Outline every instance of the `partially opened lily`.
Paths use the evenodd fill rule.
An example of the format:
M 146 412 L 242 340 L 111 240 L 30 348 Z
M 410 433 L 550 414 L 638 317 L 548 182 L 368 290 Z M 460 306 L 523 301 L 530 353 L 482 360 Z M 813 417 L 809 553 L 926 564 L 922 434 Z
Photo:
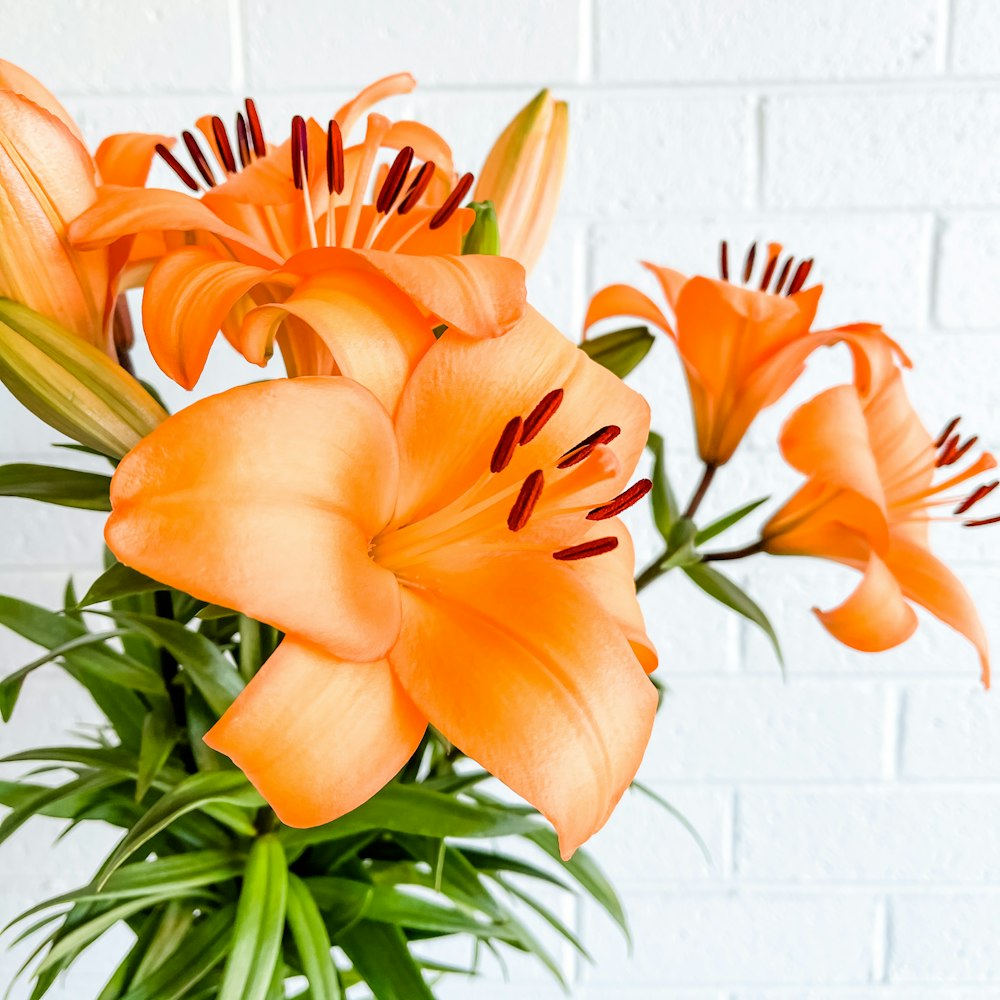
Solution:
M 104 184 L 143 185 L 157 144 L 168 142 L 163 136 L 124 133 L 105 140 L 92 158 L 83 142 L 79 129 L 59 102 L 39 82 L 15 65 L 0 59 L 0 296 L 10 298 L 39 312 L 114 358 L 113 325 L 120 286 L 119 277 L 127 256 L 127 246 L 120 242 L 95 251 L 73 248 L 66 233 L 71 220 L 95 203 Z
M 270 354 L 246 347 L 243 320 L 255 307 L 285 302 L 302 281 L 302 271 L 317 272 L 308 255 L 332 248 L 372 260 L 391 255 L 409 258 L 457 255 L 474 213 L 460 207 L 472 187 L 472 174 L 455 175 L 450 148 L 438 134 L 416 121 L 391 122 L 380 114 L 368 113 L 363 142 L 345 148 L 345 138 L 376 101 L 414 88 L 409 73 L 378 80 L 337 112 L 326 126 L 295 116 L 290 138 L 279 146 L 268 145 L 253 101 L 237 119 L 235 141 L 217 116 L 200 119 L 201 140 L 189 131 L 182 136 L 192 163 L 190 169 L 164 147 L 159 152 L 194 194 L 163 190 L 105 189 L 96 205 L 73 224 L 72 237 L 78 248 L 99 246 L 128 234 L 143 234 L 135 252 L 148 252 L 143 318 L 153 357 L 165 372 L 188 389 L 197 382 L 220 328 L 236 348 L 259 364 Z M 288 310 L 272 331 L 291 375 L 330 374 L 343 370 L 329 332 Z M 475 266 L 456 261 L 449 266 L 457 279 L 475 286 Z M 386 149 L 396 153 L 391 165 L 379 164 L 378 155 Z M 417 275 L 419 265 L 402 265 Z M 419 278 L 426 287 L 437 278 Z M 216 160 L 214 168 L 204 146 Z
M 637 769 L 651 729 L 657 695 L 645 672 L 657 664 L 634 596 L 632 544 L 616 515 L 644 495 L 650 483 L 627 484 L 647 438 L 648 409 L 644 401 L 530 310 L 507 336 L 475 340 L 449 330 L 428 350 L 403 386 L 395 417 L 367 390 L 349 378 L 303 378 L 246 386 L 198 402 L 169 419 L 126 457 L 115 474 L 106 540 L 121 561 L 205 600 L 241 610 L 287 633 L 280 647 L 205 740 L 234 759 L 288 824 L 305 827 L 330 821 L 365 801 L 399 770 L 415 750 L 428 723 L 541 810 L 555 824 L 566 857 L 604 823 Z M 426 323 L 415 309 L 395 322 Z
M 828 390 L 794 412 L 781 435 L 781 450 L 788 462 L 808 477 L 806 483 L 763 527 L 761 548 L 775 555 L 809 555 L 836 560 L 865 573 L 856 591 L 836 609 L 816 612 L 821 622 L 837 639 L 858 650 L 881 651 L 903 643 L 918 626 L 910 601 L 918 604 L 966 636 L 979 652 L 984 685 L 989 683 L 988 643 L 976 609 L 962 584 L 929 550 L 929 521 L 954 518 L 971 527 L 998 522 L 999 517 L 976 518 L 968 512 L 998 486 L 996 480 L 964 494 L 958 491 L 962 484 L 997 465 L 992 455 L 984 452 L 957 473 L 951 469 L 975 447 L 976 437 L 962 442 L 954 420 L 935 441 L 925 429 L 907 398 L 900 370 L 885 357 L 873 364 L 869 386 L 842 385 Z M 933 513 L 951 507 L 950 515 Z
M 643 264 L 655 276 L 674 315 L 673 324 L 646 294 L 628 285 L 609 285 L 594 296 L 587 311 L 585 330 L 602 319 L 618 316 L 636 316 L 657 326 L 673 341 L 685 368 L 691 399 L 700 457 L 710 469 L 728 462 L 757 414 L 780 399 L 802 373 L 806 359 L 817 348 L 844 339 L 844 329 L 817 331 L 811 329 L 823 286 L 804 287 L 813 265 L 810 259 L 796 265 L 791 255 L 781 262 L 781 244 L 770 243 L 758 279 L 755 275 L 756 244 L 749 249 L 741 274 L 743 287 L 731 282 L 727 244 L 722 244 L 720 280 L 698 276 L 689 278 L 672 269 L 647 263 Z
M 515 117 L 501 134 L 488 155 L 476 184 L 475 197 L 478 201 L 490 200 L 494 203 L 499 223 L 501 253 L 518 260 L 530 272 L 541 253 L 555 217 L 567 155 L 569 117 L 567 103 L 555 100 L 547 90 L 542 90 Z

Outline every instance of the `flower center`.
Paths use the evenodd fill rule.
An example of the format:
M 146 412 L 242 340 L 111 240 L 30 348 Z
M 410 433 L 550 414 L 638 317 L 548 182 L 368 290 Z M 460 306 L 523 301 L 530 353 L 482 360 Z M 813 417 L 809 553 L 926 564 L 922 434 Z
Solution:
M 793 295 L 802 289 L 809 275 L 813 265 L 813 258 L 802 260 L 792 273 L 795 257 L 788 255 L 779 271 L 777 267 L 783 245 L 776 243 L 769 243 L 766 258 L 758 287 L 758 291 L 769 292 L 776 270 L 778 274 L 773 287 L 773 294 L 781 295 L 790 274 L 791 279 L 785 292 L 787 296 Z M 750 285 L 757 256 L 757 245 L 755 241 L 750 245 L 744 259 L 741 282 L 745 287 Z M 721 280 L 730 281 L 729 251 L 728 242 L 723 240 L 720 244 L 719 268 Z
M 498 478 L 509 466 L 519 448 L 530 446 L 559 408 L 565 395 L 561 388 L 548 392 L 526 416 L 516 415 L 506 423 L 492 451 L 487 470 L 462 495 L 438 511 L 412 523 L 389 530 L 373 541 L 372 556 L 379 564 L 405 578 L 416 566 L 427 563 L 443 547 L 490 535 L 501 544 L 513 541 L 529 524 L 543 502 L 546 516 L 582 515 L 584 520 L 596 522 L 619 515 L 646 495 L 653 484 L 646 478 L 601 505 L 579 505 L 579 492 L 608 475 L 603 451 L 621 433 L 617 425 L 604 426 L 518 481 Z M 519 546 L 524 550 L 547 551 L 558 561 L 572 561 L 600 555 L 617 548 L 618 538 L 609 535 L 567 547 L 550 548 L 551 542 L 525 541 Z

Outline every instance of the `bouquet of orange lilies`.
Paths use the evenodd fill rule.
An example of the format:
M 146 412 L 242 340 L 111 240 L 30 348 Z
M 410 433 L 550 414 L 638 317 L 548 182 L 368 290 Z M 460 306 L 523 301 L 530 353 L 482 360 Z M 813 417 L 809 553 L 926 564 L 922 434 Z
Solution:
M 950 424 L 932 440 L 904 394 L 905 354 L 876 324 L 812 330 L 821 288 L 775 244 L 748 254 L 737 284 L 723 243 L 720 281 L 649 265 L 672 315 L 633 287 L 615 284 L 593 297 L 585 326 L 622 316 L 647 322 L 573 343 L 526 303 L 525 270 L 537 259 L 555 212 L 568 139 L 567 107 L 542 91 L 502 131 L 478 178 L 457 171 L 446 140 L 418 121 L 391 121 L 373 108 L 415 84 L 406 73 L 375 82 L 323 123 L 295 116 L 285 142 L 271 142 L 251 99 L 228 127 L 209 116 L 181 136 L 114 135 L 90 154 L 73 120 L 43 85 L 15 66 L 0 62 L 0 379 L 28 409 L 65 437 L 87 468 L 16 464 L 0 468 L 0 494 L 104 512 L 105 570 L 80 597 L 72 580 L 58 611 L 0 596 L 0 622 L 45 651 L 0 680 L 0 712 L 9 720 L 28 675 L 55 663 L 86 689 L 107 720 L 90 743 L 32 749 L 8 759 L 62 775 L 54 784 L 23 776 L 0 783 L 0 844 L 36 815 L 115 825 L 122 837 L 85 886 L 34 906 L 14 926 L 38 944 L 23 966 L 39 999 L 87 947 L 120 922 L 136 939 L 96 1000 L 272 1000 L 294 994 L 333 1000 L 360 983 L 380 1000 L 428 999 L 441 975 L 475 975 L 481 949 L 528 951 L 561 976 L 531 926 L 539 918 L 578 949 L 584 946 L 536 896 L 537 886 L 576 884 L 628 931 L 617 895 L 580 846 L 604 825 L 638 771 L 658 706 L 657 653 L 647 636 L 636 592 L 672 568 L 777 639 L 763 611 L 715 565 L 763 553 L 831 558 L 864 573 L 853 595 L 818 618 L 834 637 L 860 650 L 886 650 L 914 632 L 916 603 L 963 633 L 976 647 L 988 682 L 987 641 L 966 591 L 928 549 L 929 510 L 945 504 L 968 526 L 998 521 L 971 511 L 998 483 L 954 489 L 996 465 Z M 759 412 L 782 397 L 821 348 L 849 350 L 855 376 L 796 410 L 781 433 L 780 453 L 806 479 L 747 545 L 722 550 L 712 541 L 761 506 L 756 500 L 707 525 L 697 520 L 702 500 Z M 686 373 L 704 473 L 683 510 L 676 501 L 646 402 L 622 381 L 654 343 L 650 325 L 674 344 Z M 220 334 L 249 363 L 268 366 L 277 345 L 286 375 L 234 387 L 169 414 L 130 361 L 134 334 L 124 291 L 142 285 L 142 334 L 160 371 L 186 390 L 196 385 Z M 664 552 L 636 577 L 633 546 L 621 515 L 648 496 Z M 469 965 L 442 964 L 423 944 L 441 937 L 471 942 Z M 186 190 L 145 186 L 155 156 Z M 652 478 L 633 480 L 647 445 L 654 457 Z

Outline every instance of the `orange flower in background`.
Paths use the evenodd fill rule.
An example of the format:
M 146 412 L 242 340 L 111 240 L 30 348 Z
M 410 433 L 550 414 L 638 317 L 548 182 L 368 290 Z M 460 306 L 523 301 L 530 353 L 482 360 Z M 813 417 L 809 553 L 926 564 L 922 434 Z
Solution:
M 188 389 L 197 382 L 219 329 L 241 353 L 256 363 L 265 364 L 276 339 L 291 375 L 343 373 L 342 331 L 323 319 L 327 311 L 314 308 L 310 290 L 301 288 L 303 276 L 320 270 L 309 255 L 328 248 L 353 251 L 353 260 L 372 260 L 383 271 L 387 255 L 411 258 L 457 255 L 474 214 L 460 206 L 472 187 L 472 174 L 455 175 L 450 148 L 438 134 L 416 121 L 391 122 L 380 114 L 367 114 L 364 141 L 345 149 L 344 140 L 373 103 L 415 87 L 410 74 L 398 74 L 376 82 L 339 110 L 326 126 L 295 116 L 289 140 L 276 147 L 266 142 L 254 102 L 247 100 L 246 115 L 238 114 L 235 143 L 219 117 L 204 117 L 198 123 L 202 139 L 187 131 L 182 137 L 194 166 L 189 170 L 164 147 L 160 153 L 185 184 L 200 197 L 174 191 L 105 189 L 96 205 L 73 224 L 72 237 L 78 247 L 95 247 L 130 233 L 143 233 L 133 255 L 148 254 L 143 319 L 152 354 L 164 372 Z M 454 283 L 478 286 L 477 264 L 458 260 L 436 265 L 416 280 L 424 289 L 440 282 L 448 271 Z M 262 351 L 259 316 L 247 331 L 243 321 L 255 308 L 285 302 L 296 288 L 296 308 L 268 315 L 277 320 Z M 385 149 L 398 151 L 390 166 L 379 165 L 377 156 Z M 520 270 L 511 262 L 505 284 L 515 288 Z M 420 273 L 416 264 L 399 265 L 410 276 Z M 337 267 L 334 256 L 326 256 L 323 267 Z M 214 168 L 203 148 L 206 143 L 216 161 Z
M 477 182 L 474 195 L 477 201 L 492 200 L 496 209 L 500 233 L 500 250 L 504 255 L 516 258 L 529 272 L 538 260 L 555 216 L 567 156 L 569 116 L 567 103 L 555 101 L 547 90 L 542 90 L 515 117 L 501 134 L 489 153 Z
M 804 287 L 813 263 L 808 259 L 795 266 L 792 256 L 780 263 L 781 244 L 770 243 L 759 280 L 754 279 L 756 244 L 749 249 L 742 272 L 743 288 L 730 282 L 727 244 L 722 244 L 720 281 L 699 276 L 688 278 L 672 269 L 644 263 L 658 281 L 674 317 L 673 325 L 649 296 L 626 284 L 612 285 L 598 292 L 592 299 L 585 320 L 585 330 L 598 321 L 615 316 L 633 316 L 647 320 L 671 337 L 684 366 L 690 391 L 700 457 L 709 468 L 727 463 L 758 413 L 781 398 L 802 373 L 806 359 L 816 348 L 849 338 L 849 328 L 821 331 L 811 330 L 823 286 Z
M 555 825 L 566 857 L 603 824 L 637 770 L 649 736 L 657 698 L 645 672 L 657 664 L 635 597 L 632 544 L 616 516 L 648 491 L 648 480 L 625 488 L 646 441 L 649 411 L 644 401 L 530 310 L 506 336 L 476 340 L 448 331 L 427 351 L 405 384 L 394 419 L 371 393 L 348 378 L 304 378 L 240 387 L 195 404 L 167 420 L 123 460 L 114 478 L 106 541 L 122 562 L 203 599 L 241 610 L 287 633 L 280 647 L 205 739 L 240 766 L 288 825 L 309 826 L 333 820 L 368 799 L 401 768 L 416 748 L 428 723 L 537 807 Z M 414 307 L 404 318 L 391 305 L 394 323 L 427 324 Z
M 842 385 L 826 391 L 794 412 L 781 434 L 781 450 L 788 462 L 808 477 L 805 485 L 764 525 L 761 548 L 773 554 L 818 556 L 849 565 L 865 573 L 854 593 L 836 609 L 815 612 L 829 632 L 847 645 L 863 651 L 882 651 L 904 642 L 918 626 L 910 601 L 921 606 L 968 638 L 980 654 L 983 684 L 989 685 L 988 643 L 976 609 L 961 582 L 930 552 L 929 524 L 938 508 L 953 508 L 950 516 L 971 527 L 994 523 L 1000 518 L 974 519 L 968 511 L 998 486 L 996 480 L 963 496 L 955 492 L 960 485 L 997 465 L 993 455 L 984 452 L 960 472 L 947 472 L 974 448 L 976 437 L 962 443 L 953 420 L 936 441 L 928 434 L 906 396 L 901 374 L 881 348 L 874 352 L 869 386 Z
M 102 142 L 93 158 L 83 142 L 79 129 L 59 102 L 42 84 L 12 63 L 0 61 L 0 293 L 35 310 L 114 358 L 112 324 L 120 287 L 119 277 L 127 256 L 127 240 L 100 250 L 85 251 L 71 246 L 67 233 L 69 223 L 96 201 L 104 185 L 143 185 L 157 144 L 170 141 L 161 136 L 137 134 L 114 135 Z

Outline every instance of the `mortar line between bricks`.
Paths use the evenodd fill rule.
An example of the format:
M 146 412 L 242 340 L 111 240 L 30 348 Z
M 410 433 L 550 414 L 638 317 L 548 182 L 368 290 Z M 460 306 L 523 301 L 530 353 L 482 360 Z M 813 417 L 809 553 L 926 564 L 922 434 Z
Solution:
M 885 728 L 883 744 L 883 778 L 887 781 L 897 781 L 899 777 L 902 745 L 902 731 L 905 694 L 895 684 L 887 684 L 884 723 Z
M 233 93 L 239 95 L 246 90 L 247 67 L 245 56 L 244 29 L 244 22 L 242 6 L 242 0 L 229 0 L 229 16 L 231 79 Z
M 579 25 L 578 34 L 579 51 L 578 56 L 578 73 L 581 83 L 591 84 L 595 79 L 598 73 L 596 39 L 598 9 L 597 0 L 578 0 Z
M 747 154 L 748 158 L 747 169 L 749 210 L 758 212 L 762 210 L 764 191 L 764 170 L 765 130 L 764 115 L 765 98 L 760 93 L 752 93 L 749 97 L 749 105 L 748 112 L 750 120 L 748 132 Z
M 937 73 L 943 75 L 949 73 L 952 62 L 953 36 L 952 23 L 954 14 L 952 0 L 938 0 L 936 13 L 935 52 L 935 68 Z
M 940 326 L 938 303 L 938 292 L 944 221 L 939 212 L 933 212 L 930 217 L 926 251 L 926 266 L 924 270 L 926 286 L 923 290 L 923 309 L 927 328 L 932 329 Z
M 883 983 L 887 982 L 888 959 L 886 930 L 888 920 L 887 913 L 888 903 L 887 898 L 881 898 L 876 903 L 874 914 L 872 932 L 872 958 L 871 981 L 875 983 Z
M 766 879 L 715 880 L 705 879 L 700 882 L 693 879 L 658 878 L 652 886 L 649 880 L 623 878 L 617 875 L 614 884 L 624 898 L 626 909 L 630 900 L 643 900 L 682 891 L 687 898 L 695 897 L 699 900 L 741 898 L 752 901 L 813 899 L 817 900 L 866 898 L 875 903 L 881 900 L 905 899 L 910 900 L 921 897 L 974 899 L 978 901 L 1000 899 L 1000 881 L 986 882 L 979 880 L 964 882 L 951 881 L 931 882 L 914 880 L 894 882 L 886 881 L 825 882 L 817 880 L 778 881 Z

